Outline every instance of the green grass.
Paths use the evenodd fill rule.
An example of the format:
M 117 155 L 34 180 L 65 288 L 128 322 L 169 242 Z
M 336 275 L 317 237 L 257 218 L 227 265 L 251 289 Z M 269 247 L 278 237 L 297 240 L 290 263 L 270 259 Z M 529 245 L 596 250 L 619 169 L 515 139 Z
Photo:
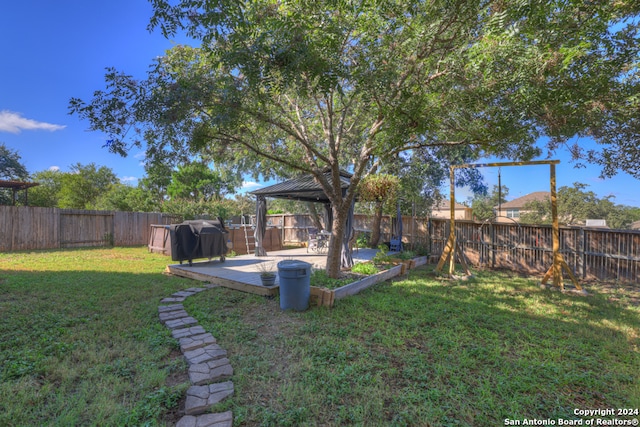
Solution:
M 403 279 L 374 286 L 360 294 L 338 301 L 333 309 L 314 308 L 302 313 L 279 310 L 279 301 L 217 287 L 187 299 L 184 307 L 227 349 L 234 372 L 235 395 L 212 410 L 234 410 L 235 426 L 477 426 L 504 425 L 504 418 L 572 418 L 573 409 L 640 408 L 640 310 L 622 287 L 607 295 L 593 287 L 588 298 L 539 288 L 534 281 L 503 273 L 481 272 L 469 281 L 448 281 L 435 277 L 429 269 L 417 269 Z M 157 307 L 161 298 L 197 283 L 160 274 L 169 260 L 140 248 L 99 249 L 0 254 L 0 425 L 20 426 L 43 425 L 169 425 L 178 420 L 180 404 L 187 386 L 186 367 L 168 330 L 158 322 Z
M 175 413 L 186 388 L 185 365 L 170 332 L 159 323 L 157 309 L 160 299 L 178 290 L 192 286 L 192 281 L 166 276 L 161 273 L 168 262 L 166 257 L 148 253 L 144 248 L 43 251 L 28 253 L 0 253 L 0 425 L 20 426 L 43 425 L 59 426 L 112 425 L 170 425 L 176 421 Z
M 640 309 L 612 302 L 603 294 L 579 296 L 541 289 L 535 282 L 504 273 L 480 272 L 476 278 L 461 283 L 438 279 L 427 269 L 417 269 L 403 280 L 378 285 L 356 296 L 339 301 L 333 309 L 315 308 L 302 313 L 280 311 L 277 301 L 220 288 L 194 296 L 185 302 L 188 309 L 227 351 L 234 370 L 235 396 L 213 410 L 233 410 L 237 426 L 479 426 L 504 425 L 504 419 L 545 418 L 574 418 L 573 409 L 640 407 Z

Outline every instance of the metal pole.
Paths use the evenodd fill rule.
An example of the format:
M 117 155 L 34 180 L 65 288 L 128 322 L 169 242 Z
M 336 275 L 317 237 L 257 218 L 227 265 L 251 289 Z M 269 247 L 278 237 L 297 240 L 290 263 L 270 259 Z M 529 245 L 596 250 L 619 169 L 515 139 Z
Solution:
M 456 247 L 455 226 L 455 170 L 453 166 L 450 169 L 450 237 L 449 237 L 451 248 L 451 255 L 449 263 L 449 274 L 453 276 L 455 269 L 455 251 Z

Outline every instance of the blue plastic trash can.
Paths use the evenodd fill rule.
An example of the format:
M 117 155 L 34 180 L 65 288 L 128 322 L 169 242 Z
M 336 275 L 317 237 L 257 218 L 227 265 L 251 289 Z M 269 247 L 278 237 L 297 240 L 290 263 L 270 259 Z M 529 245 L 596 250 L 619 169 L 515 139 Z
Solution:
M 280 296 L 280 308 L 283 310 L 292 309 L 296 311 L 304 311 L 309 307 L 310 291 L 310 284 L 311 264 L 303 261 L 293 260 L 285 260 L 278 263 L 279 288 Z

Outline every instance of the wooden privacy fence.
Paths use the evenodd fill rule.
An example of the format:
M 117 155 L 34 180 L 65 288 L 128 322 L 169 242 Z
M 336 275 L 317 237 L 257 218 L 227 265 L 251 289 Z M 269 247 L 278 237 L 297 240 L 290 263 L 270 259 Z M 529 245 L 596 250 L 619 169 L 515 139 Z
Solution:
M 456 239 L 469 261 L 475 266 L 507 269 L 521 273 L 542 275 L 549 269 L 553 260 L 551 226 L 523 225 L 515 223 L 486 223 L 456 220 Z M 560 250 L 569 266 L 580 280 L 596 280 L 638 283 L 640 275 L 640 231 L 602 229 L 579 227 L 560 227 Z M 449 219 L 417 218 L 403 215 L 403 241 L 408 244 L 418 244 L 428 248 L 431 256 L 437 257 L 441 255 L 449 235 Z M 284 243 L 301 243 L 306 241 L 308 227 L 315 227 L 309 215 L 270 215 L 269 220 L 275 227 L 280 227 Z M 365 215 L 355 215 L 354 224 L 357 233 L 370 232 L 372 218 Z M 392 217 L 383 216 L 381 241 L 390 241 Z
M 267 225 L 279 228 L 281 232 L 281 239 L 284 244 L 298 244 L 306 242 L 308 238 L 308 228 L 315 228 L 314 222 L 310 216 L 306 214 L 280 214 L 278 215 L 267 215 Z M 428 239 L 428 219 L 424 218 L 417 218 L 409 216 L 403 216 L 403 234 L 405 242 L 420 242 L 425 243 Z M 357 235 L 366 233 L 370 233 L 372 221 L 371 217 L 367 215 L 354 214 L 354 227 Z M 381 225 L 381 242 L 390 241 L 392 217 L 383 215 Z
M 553 263 L 552 238 L 552 226 L 527 225 L 498 223 L 461 221 L 456 221 L 456 240 L 472 265 L 494 268 L 502 268 L 527 274 L 544 274 Z M 567 263 L 579 280 L 595 280 L 629 282 L 637 283 L 640 272 L 640 232 L 629 230 L 614 230 L 579 227 L 560 227 L 560 251 Z M 431 220 L 430 229 L 430 246 L 432 255 L 441 255 L 449 234 L 449 220 Z
M 147 245 L 149 238 L 151 224 L 168 224 L 177 219 L 158 213 L 147 213 L 59 209 L 55 208 L 0 206 L 0 251 L 9 251 L 83 247 L 117 245 L 124 246 Z
M 33 207 L 0 206 L 0 251 L 10 251 L 115 245 L 120 246 L 149 245 L 152 224 L 180 223 L 182 219 L 155 213 L 73 210 Z M 467 257 L 474 266 L 508 269 L 528 274 L 544 274 L 552 263 L 552 239 L 550 226 L 537 226 L 502 223 L 482 223 L 457 220 L 456 225 L 456 239 Z M 580 280 L 600 280 L 638 283 L 640 274 L 640 231 L 599 229 L 578 227 L 560 228 L 560 249 L 566 261 Z M 403 239 L 405 243 L 427 247 L 433 257 L 441 254 L 449 234 L 449 220 L 403 216 Z M 269 239 L 276 246 L 284 244 L 301 244 L 307 241 L 308 229 L 315 226 L 309 215 L 288 215 L 268 215 L 267 221 L 271 229 Z M 355 215 L 354 227 L 358 235 L 370 231 L 372 218 L 365 215 Z M 381 241 L 388 242 L 390 238 L 392 216 L 383 216 Z M 243 245 L 244 237 L 237 233 L 233 240 L 237 253 Z

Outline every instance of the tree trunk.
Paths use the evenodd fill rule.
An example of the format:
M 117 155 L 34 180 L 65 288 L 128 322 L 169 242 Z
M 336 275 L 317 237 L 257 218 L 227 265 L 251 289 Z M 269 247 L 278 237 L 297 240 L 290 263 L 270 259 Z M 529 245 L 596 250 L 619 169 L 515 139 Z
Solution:
M 381 226 L 381 222 L 383 211 L 383 201 L 377 201 L 374 214 L 372 229 L 369 245 L 372 248 L 376 248 L 380 240 L 381 231 L 380 233 Z
M 342 243 L 345 224 L 347 219 L 348 211 L 344 212 L 340 208 L 333 206 L 333 216 L 334 216 L 331 236 L 329 244 L 326 269 L 327 275 L 332 278 L 339 278 L 341 270 L 341 263 Z

